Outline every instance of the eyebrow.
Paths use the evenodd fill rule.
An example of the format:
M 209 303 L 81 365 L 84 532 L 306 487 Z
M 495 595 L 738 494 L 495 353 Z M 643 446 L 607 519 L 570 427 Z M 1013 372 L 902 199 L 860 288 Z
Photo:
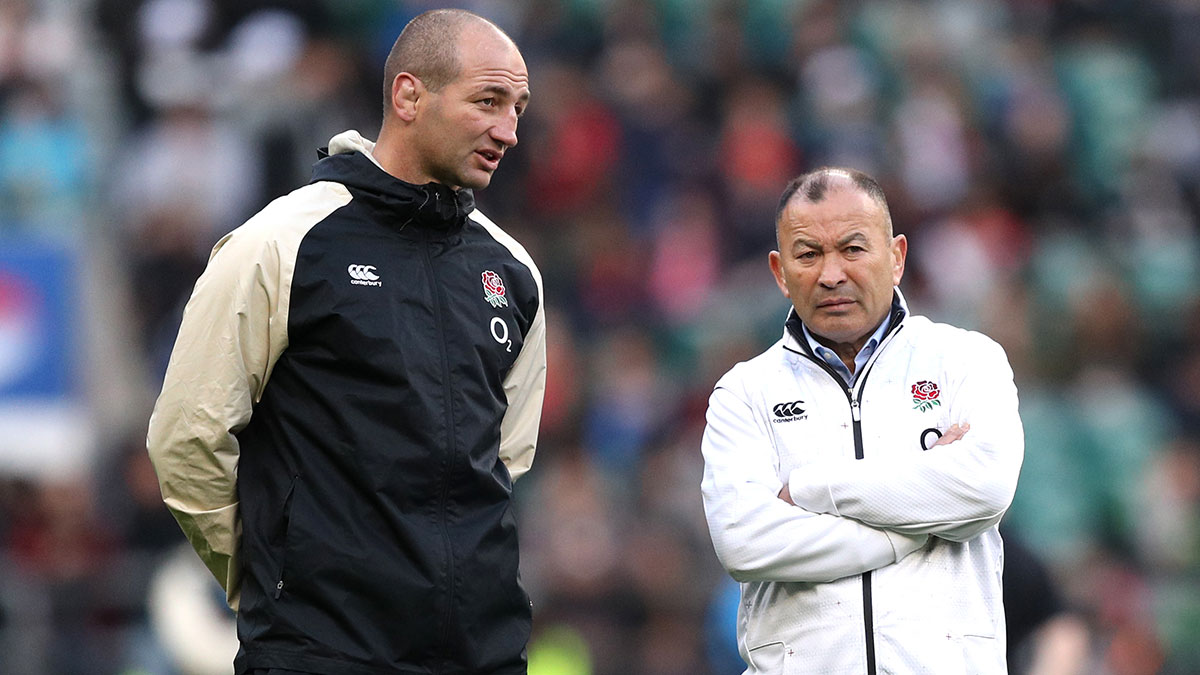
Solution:
M 868 237 L 860 231 L 854 231 L 847 235 L 837 242 L 838 247 L 844 246 L 852 242 L 857 240 L 863 243 L 868 243 Z
M 865 244 L 869 241 L 865 234 L 860 231 L 853 231 L 835 243 L 835 247 L 840 248 L 857 241 Z M 814 239 L 798 238 L 793 241 L 792 252 L 794 253 L 803 247 L 815 250 L 822 250 L 821 244 Z
M 492 93 L 504 97 L 511 97 L 513 93 L 512 88 L 497 84 L 491 84 L 483 87 L 481 91 L 487 93 Z M 515 99 L 519 102 L 527 103 L 530 98 L 530 92 L 527 90 Z
M 817 250 L 822 249 L 818 241 L 810 239 L 798 238 L 793 241 L 792 250 L 793 254 L 802 248 L 807 248 Z

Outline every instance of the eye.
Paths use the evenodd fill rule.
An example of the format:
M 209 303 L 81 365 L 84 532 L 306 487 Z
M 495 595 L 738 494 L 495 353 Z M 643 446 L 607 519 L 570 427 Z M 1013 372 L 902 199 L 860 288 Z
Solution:
M 492 107 L 496 105 L 496 97 L 488 97 L 478 101 L 485 106 Z
M 817 256 L 817 252 L 810 250 L 799 253 L 795 258 L 802 261 L 809 261 L 814 260 Z
M 867 250 L 863 247 L 858 245 L 852 245 L 848 246 L 845 249 L 848 253 L 855 254 L 863 253 Z

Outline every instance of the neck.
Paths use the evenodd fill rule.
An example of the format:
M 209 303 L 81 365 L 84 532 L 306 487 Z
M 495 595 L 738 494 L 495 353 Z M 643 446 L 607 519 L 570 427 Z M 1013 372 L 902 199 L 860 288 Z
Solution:
M 373 155 L 376 162 L 385 172 L 400 180 L 417 185 L 421 185 L 436 181 L 417 168 L 418 164 L 408 155 L 414 144 L 407 143 L 395 125 L 385 123 L 381 129 L 373 151 Z
M 815 341 L 831 350 L 848 369 L 852 373 L 856 373 L 856 365 L 855 360 L 861 351 L 890 316 L 885 313 L 868 331 L 854 340 L 843 342 L 836 341 L 809 331 Z
M 854 341 L 841 343 L 825 338 L 814 333 L 813 336 L 816 341 L 834 352 L 851 373 L 856 372 L 856 366 L 855 359 L 861 350 L 869 340 L 877 325 L 871 332 Z

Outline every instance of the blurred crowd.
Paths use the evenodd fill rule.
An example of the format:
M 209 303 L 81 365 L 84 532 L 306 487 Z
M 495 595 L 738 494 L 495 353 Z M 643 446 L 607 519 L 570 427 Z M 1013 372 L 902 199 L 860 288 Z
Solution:
M 903 288 L 915 312 L 984 331 L 1004 345 L 1015 370 L 1027 440 L 1026 460 L 1004 532 L 1034 553 L 1065 613 L 1086 629 L 1075 672 L 1121 675 L 1200 673 L 1200 2 L 1192 0 L 462 0 L 512 34 L 528 61 L 533 98 L 515 149 L 476 202 L 527 247 L 544 273 L 549 325 L 549 379 L 537 462 L 517 487 L 524 582 L 535 603 L 530 675 L 723 675 L 742 671 L 733 637 L 736 591 L 712 553 L 700 501 L 700 442 L 708 393 L 721 373 L 779 338 L 788 306 L 767 270 L 774 208 L 785 182 L 801 171 L 829 164 L 854 166 L 880 179 L 911 252 Z M 70 251 L 80 270 L 75 334 L 93 443 L 68 470 L 0 472 L 0 673 L 202 675 L 229 671 L 231 618 L 164 507 L 143 447 L 145 426 L 187 296 L 216 239 L 274 198 L 306 182 L 316 149 L 342 129 L 379 130 L 383 57 L 408 18 L 442 3 L 394 0 L 0 0 L 0 242 L 42 240 Z M 1035 646 L 1015 645 L 1014 673 L 1035 666 Z

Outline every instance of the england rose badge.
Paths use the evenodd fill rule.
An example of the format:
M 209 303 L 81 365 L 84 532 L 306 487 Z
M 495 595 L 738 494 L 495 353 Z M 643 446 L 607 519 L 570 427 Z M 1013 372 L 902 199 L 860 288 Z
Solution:
M 484 291 L 484 298 L 494 307 L 505 307 L 508 303 L 506 297 L 506 290 L 503 282 L 499 275 L 493 271 L 487 270 L 482 273 L 482 280 Z
M 940 396 L 940 391 L 937 384 L 929 381 L 922 380 L 912 385 L 911 390 L 914 408 L 922 412 L 932 409 L 932 407 L 941 405 L 939 398 Z

